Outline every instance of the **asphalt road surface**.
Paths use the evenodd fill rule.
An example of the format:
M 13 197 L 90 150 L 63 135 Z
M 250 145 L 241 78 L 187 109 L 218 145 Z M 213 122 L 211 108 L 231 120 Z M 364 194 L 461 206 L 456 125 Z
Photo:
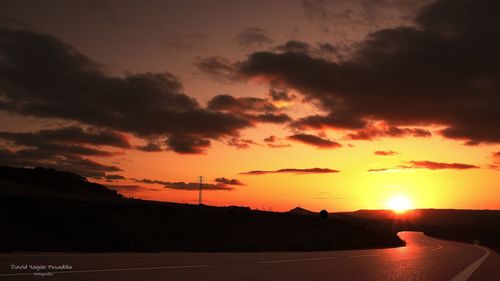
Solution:
M 189 280 L 210 281 L 214 280 L 239 281 L 270 280 L 274 281 L 289 280 L 313 281 L 320 280 L 381 280 L 386 281 L 397 280 L 454 281 L 475 280 L 479 281 L 500 280 L 500 255 L 488 249 L 472 245 L 435 239 L 416 232 L 403 232 L 399 235 L 407 242 L 407 246 L 398 248 L 344 251 L 313 252 L 237 253 L 153 253 L 83 254 L 52 253 L 46 254 L 39 253 L 7 254 L 0 255 L 0 280 L 69 280 L 73 281 L 114 280 L 126 281 L 133 280 L 160 280 L 164 281 Z M 56 269 L 41 269 L 36 273 L 29 269 L 22 269 L 23 265 L 60 266 Z M 16 269 L 12 266 L 21 266 Z

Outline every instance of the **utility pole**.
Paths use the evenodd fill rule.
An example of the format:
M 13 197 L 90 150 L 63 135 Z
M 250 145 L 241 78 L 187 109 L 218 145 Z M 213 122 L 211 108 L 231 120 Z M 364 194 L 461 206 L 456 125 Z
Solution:
M 202 203 L 202 190 L 203 180 L 203 176 L 199 176 L 199 205 L 203 204 Z

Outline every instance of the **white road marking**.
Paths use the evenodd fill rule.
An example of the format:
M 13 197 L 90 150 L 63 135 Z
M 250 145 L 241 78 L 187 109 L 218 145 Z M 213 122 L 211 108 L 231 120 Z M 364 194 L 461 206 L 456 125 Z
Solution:
M 263 261 L 257 262 L 260 264 L 280 263 L 293 262 L 308 261 L 325 260 L 334 258 L 332 257 L 323 257 L 321 258 L 311 258 L 297 259 L 281 260 Z
M 145 267 L 131 268 L 109 269 L 105 269 L 83 270 L 72 270 L 64 271 L 42 272 L 19 273 L 5 274 L 0 274 L 0 277 L 17 276 L 31 276 L 37 273 L 42 274 L 46 273 L 59 274 L 66 274 L 83 273 L 106 272 L 132 271 L 152 270 L 171 269 L 195 268 L 205 267 L 209 267 L 212 265 L 185 265 L 183 266 L 174 266 L 152 267 Z
M 367 254 L 365 255 L 361 255 L 349 256 L 349 258 L 357 258 L 366 257 L 370 257 L 379 256 L 375 254 Z
M 471 264 L 461 272 L 452 279 L 450 280 L 453 281 L 465 281 L 469 279 L 469 278 L 480 265 L 486 260 L 490 253 L 490 251 L 486 248 L 478 246 L 475 246 L 480 248 L 485 251 L 485 254 Z

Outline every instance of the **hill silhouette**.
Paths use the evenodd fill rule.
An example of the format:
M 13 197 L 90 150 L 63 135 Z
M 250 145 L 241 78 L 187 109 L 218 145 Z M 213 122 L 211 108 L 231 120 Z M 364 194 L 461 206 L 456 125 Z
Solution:
M 320 215 L 316 212 L 311 211 L 300 207 L 296 207 L 292 209 L 287 212 L 291 214 L 302 215 L 316 216 Z
M 41 168 L 32 169 L 4 167 L 0 168 L 0 217 L 3 229 L 0 233 L 0 251 L 77 251 L 90 252 L 113 251 L 302 251 L 352 249 L 389 247 L 405 245 L 390 228 L 371 227 L 338 219 L 321 220 L 318 216 L 306 216 L 289 213 L 268 212 L 252 210 L 246 207 L 217 207 L 159 202 L 124 198 L 101 185 L 89 182 L 84 178 L 74 174 Z

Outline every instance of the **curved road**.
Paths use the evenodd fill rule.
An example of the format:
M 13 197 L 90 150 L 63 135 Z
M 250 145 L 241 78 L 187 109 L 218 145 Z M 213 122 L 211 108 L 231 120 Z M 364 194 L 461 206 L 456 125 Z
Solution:
M 198 280 L 209 281 L 216 280 L 239 281 L 268 280 L 272 281 L 289 280 L 305 280 L 309 281 L 324 280 L 381 280 L 385 281 L 398 280 L 416 280 L 435 281 L 450 280 L 455 281 L 474 280 L 479 281 L 500 280 L 500 256 L 489 249 L 462 243 L 434 239 L 417 232 L 403 232 L 398 235 L 408 243 L 406 247 L 383 249 L 322 252 L 240 253 L 162 253 L 152 254 L 148 253 L 90 254 L 0 254 L 0 280 L 114 280 L 166 280 L 170 281 Z M 40 270 L 36 275 L 29 269 L 12 269 L 12 265 L 46 265 L 67 266 L 58 270 Z

